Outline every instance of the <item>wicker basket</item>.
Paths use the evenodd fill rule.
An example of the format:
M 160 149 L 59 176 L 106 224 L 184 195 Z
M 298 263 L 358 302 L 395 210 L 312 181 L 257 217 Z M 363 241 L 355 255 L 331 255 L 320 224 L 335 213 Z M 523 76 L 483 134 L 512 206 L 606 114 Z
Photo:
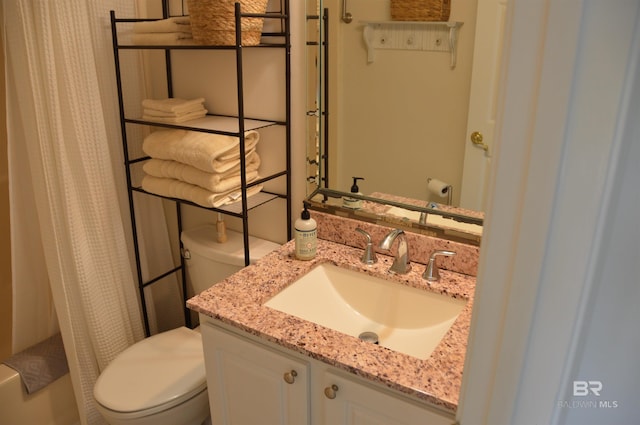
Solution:
M 391 0 L 391 14 L 392 20 L 399 21 L 448 21 L 450 16 L 451 0 Z
M 235 3 L 240 2 L 242 13 L 253 13 L 262 14 L 266 12 L 268 0 L 188 0 L 188 5 L 194 41 L 199 44 L 214 45 L 236 45 L 235 22 Z M 242 46 L 259 45 L 263 26 L 264 18 L 241 18 Z

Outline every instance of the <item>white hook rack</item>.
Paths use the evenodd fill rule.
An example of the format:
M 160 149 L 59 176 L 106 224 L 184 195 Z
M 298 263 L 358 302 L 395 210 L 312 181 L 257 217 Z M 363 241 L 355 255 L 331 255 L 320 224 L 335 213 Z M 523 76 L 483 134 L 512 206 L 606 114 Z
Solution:
M 464 22 L 439 22 L 380 21 L 378 22 L 364 22 L 363 37 L 368 50 L 368 63 L 375 62 L 375 49 L 384 49 L 415 50 L 430 51 L 441 51 L 450 53 L 450 68 L 455 69 L 457 57 L 457 45 L 458 31 Z

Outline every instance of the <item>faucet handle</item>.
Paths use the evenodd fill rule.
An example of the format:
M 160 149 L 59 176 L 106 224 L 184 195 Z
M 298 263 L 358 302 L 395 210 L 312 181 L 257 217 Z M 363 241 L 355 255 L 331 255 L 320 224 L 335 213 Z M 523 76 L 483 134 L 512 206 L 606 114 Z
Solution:
M 456 254 L 454 251 L 440 250 L 436 250 L 431 254 L 425 271 L 422 276 L 426 280 L 430 282 L 434 282 L 440 279 L 438 268 L 435 262 L 437 256 L 452 256 Z
M 361 262 L 365 264 L 373 264 L 377 262 L 377 258 L 372 244 L 372 239 L 369 233 L 360 228 L 356 228 L 356 231 L 364 235 L 367 241 L 363 255 L 361 258 Z

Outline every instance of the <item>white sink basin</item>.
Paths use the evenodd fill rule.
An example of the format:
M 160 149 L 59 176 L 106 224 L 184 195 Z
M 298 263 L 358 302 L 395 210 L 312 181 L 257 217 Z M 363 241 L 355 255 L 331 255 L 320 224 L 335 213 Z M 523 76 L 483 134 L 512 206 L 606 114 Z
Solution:
M 324 263 L 316 267 L 293 283 L 263 305 L 340 332 L 357 337 L 364 332 L 373 332 L 378 335 L 379 344 L 390 349 L 422 359 L 427 359 L 466 305 L 465 301 L 407 286 L 394 282 Z

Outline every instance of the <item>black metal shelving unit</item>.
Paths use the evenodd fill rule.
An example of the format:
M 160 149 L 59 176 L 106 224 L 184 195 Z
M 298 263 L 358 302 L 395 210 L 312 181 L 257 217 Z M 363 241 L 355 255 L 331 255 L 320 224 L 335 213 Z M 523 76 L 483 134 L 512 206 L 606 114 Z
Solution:
M 135 214 L 134 198 L 133 193 L 137 192 L 172 200 L 176 206 L 178 236 L 182 231 L 182 206 L 188 205 L 240 218 L 242 221 L 245 265 L 250 265 L 249 231 L 248 212 L 252 209 L 276 199 L 286 199 L 286 208 L 287 240 L 291 240 L 291 98 L 290 17 L 289 0 L 281 0 L 280 12 L 269 12 L 265 14 L 247 14 L 242 12 L 240 3 L 235 3 L 235 45 L 224 46 L 202 45 L 139 45 L 119 44 L 118 24 L 148 21 L 150 19 L 131 19 L 117 18 L 114 11 L 110 12 L 121 127 L 121 133 L 124 157 L 138 284 L 146 335 L 150 336 L 150 330 L 145 293 L 145 288 L 175 273 L 180 273 L 185 321 L 186 326 L 191 327 L 191 314 L 185 303 L 187 294 L 184 257 L 178 266 L 174 265 L 164 273 L 144 281 L 142 273 L 138 232 Z M 173 50 L 234 50 L 235 54 L 238 111 L 236 116 L 207 115 L 206 124 L 194 127 L 187 122 L 183 124 L 171 124 L 155 122 L 126 116 L 124 99 L 120 52 L 129 49 L 144 50 L 163 50 L 165 54 L 166 73 L 168 97 L 173 97 L 173 80 L 171 62 Z M 136 125 L 179 129 L 234 136 L 239 138 L 241 181 L 241 199 L 239 203 L 217 208 L 207 208 L 183 199 L 169 198 L 148 192 L 133 184 L 131 166 L 150 159 L 146 155 L 130 159 L 127 127 Z M 245 116 L 244 105 L 244 86 L 243 57 L 247 49 L 284 49 L 285 73 L 285 121 L 269 121 Z M 285 169 L 249 183 L 246 179 L 245 146 L 245 131 L 263 128 L 272 126 L 284 126 L 286 164 Z M 263 35 L 280 41 L 252 46 L 242 46 L 241 22 L 243 18 L 257 17 L 280 20 L 282 32 L 263 33 Z M 263 190 L 250 198 L 246 197 L 248 188 L 279 178 L 286 179 L 286 193 L 276 193 Z M 221 130 L 218 124 L 224 122 L 228 124 L 230 120 L 235 120 L 237 124 L 237 131 Z M 168 17 L 168 9 L 164 8 L 165 17 Z M 180 241 L 180 250 L 182 253 L 182 242 Z

